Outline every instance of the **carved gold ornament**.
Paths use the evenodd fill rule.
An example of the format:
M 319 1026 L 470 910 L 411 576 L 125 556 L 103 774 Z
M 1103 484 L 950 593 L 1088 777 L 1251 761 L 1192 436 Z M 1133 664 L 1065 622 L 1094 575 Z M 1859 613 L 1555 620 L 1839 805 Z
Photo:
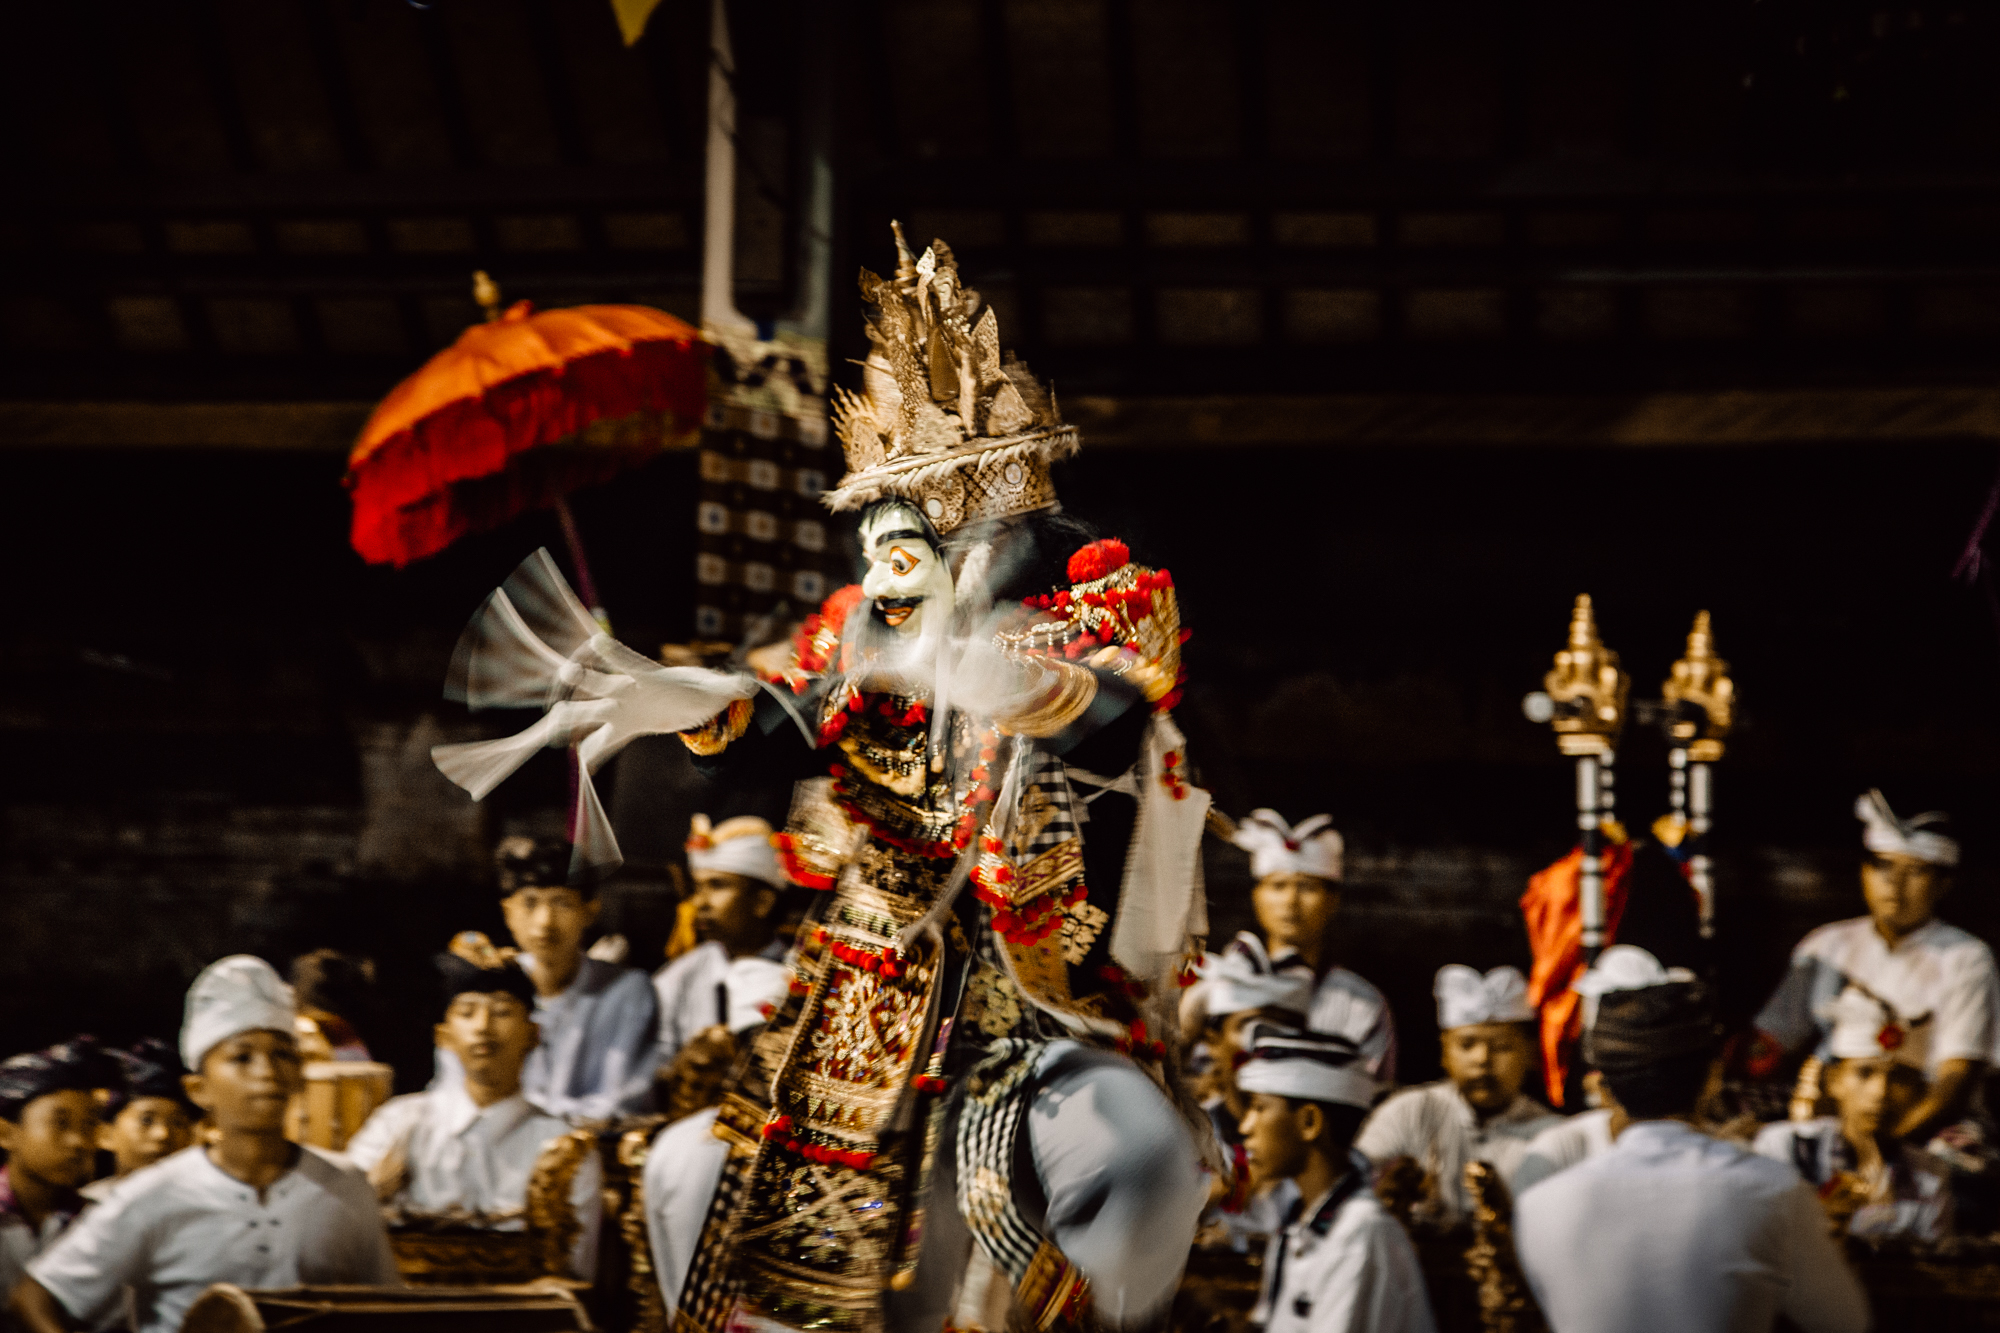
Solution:
M 1620 668 L 1618 655 L 1602 643 L 1595 623 L 1591 598 L 1586 594 L 1577 596 L 1566 646 L 1555 655 L 1553 669 L 1545 675 L 1544 688 L 1556 707 L 1552 723 L 1562 754 L 1574 756 L 1611 753 L 1623 724 L 1630 677 Z
M 951 249 L 939 239 L 920 257 L 912 256 L 899 225 L 892 223 L 899 259 L 896 275 L 886 280 L 864 269 L 859 280 L 863 299 L 872 308 L 866 325 L 872 351 L 863 365 L 864 391 L 835 390 L 833 415 L 850 471 L 824 499 L 832 510 L 851 510 L 887 497 L 914 503 L 941 535 L 969 523 L 1045 509 L 1057 501 L 1047 464 L 1080 448 L 1076 430 L 1063 424 L 1054 398 L 1019 359 L 1001 352 L 996 312 L 961 282 Z
M 1677 719 L 1670 724 L 1671 738 L 1687 746 L 1689 760 L 1699 763 L 1717 762 L 1724 753 L 1723 741 L 1733 725 L 1734 685 L 1728 674 L 1728 664 L 1715 654 L 1709 611 L 1699 611 L 1687 640 L 1686 653 L 1672 665 L 1669 679 L 1662 686 L 1662 700 L 1672 709 L 1679 705 Z

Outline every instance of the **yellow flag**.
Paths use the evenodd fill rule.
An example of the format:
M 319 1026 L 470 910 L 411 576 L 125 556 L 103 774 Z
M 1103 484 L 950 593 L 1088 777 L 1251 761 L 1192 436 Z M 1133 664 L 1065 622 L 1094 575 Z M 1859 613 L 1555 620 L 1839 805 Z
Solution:
M 662 0 L 611 0 L 611 4 L 618 22 L 625 46 L 631 46 L 639 40 L 651 15 Z

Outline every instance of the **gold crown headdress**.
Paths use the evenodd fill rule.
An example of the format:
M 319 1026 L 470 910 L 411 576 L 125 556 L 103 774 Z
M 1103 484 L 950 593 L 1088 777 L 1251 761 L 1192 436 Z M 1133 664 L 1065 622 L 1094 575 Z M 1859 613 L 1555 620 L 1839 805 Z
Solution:
M 852 509 L 893 497 L 913 503 L 941 534 L 975 521 L 997 519 L 1048 507 L 1057 502 L 1047 465 L 1080 448 L 1076 430 L 1063 424 L 1054 397 L 1011 352 L 1002 357 L 995 311 L 962 283 L 950 248 L 939 239 L 919 258 L 911 254 L 899 224 L 892 223 L 899 259 L 896 276 L 887 281 L 864 268 L 859 279 L 863 298 L 872 308 L 866 325 L 872 352 L 863 364 L 864 392 L 835 391 L 834 422 L 845 449 L 849 472 L 824 500 L 833 511 Z

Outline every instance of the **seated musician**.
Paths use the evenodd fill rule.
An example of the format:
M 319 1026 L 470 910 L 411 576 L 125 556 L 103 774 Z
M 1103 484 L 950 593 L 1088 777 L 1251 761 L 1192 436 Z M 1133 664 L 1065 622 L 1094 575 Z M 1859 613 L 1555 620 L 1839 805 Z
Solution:
M 102 1202 L 119 1180 L 190 1145 L 200 1113 L 187 1098 L 180 1059 L 167 1043 L 157 1038 L 143 1038 L 131 1048 L 109 1052 L 123 1070 L 123 1084 L 101 1099 L 102 1123 L 98 1133 L 97 1148 L 112 1154 L 115 1173 L 84 1186 L 80 1193 L 91 1202 Z
M 725 1023 L 720 993 L 732 959 L 751 956 L 782 962 L 786 946 L 778 931 L 788 881 L 781 867 L 769 822 L 754 816 L 737 816 L 712 825 L 706 815 L 695 815 L 685 847 L 693 884 L 694 926 L 701 943 L 666 964 L 653 978 L 660 1013 L 657 1067 L 663 1077 L 679 1053 L 697 1033 Z
M 1856 813 L 1864 825 L 1861 881 L 1869 915 L 1824 925 L 1808 934 L 1793 951 L 1790 972 L 1755 1019 L 1757 1034 L 1745 1061 L 1750 1074 L 1772 1073 L 1785 1054 L 1809 1050 L 1822 1054 L 1827 1007 L 1851 980 L 1904 1015 L 1933 1015 L 1926 1069 L 1928 1088 L 1890 1131 L 1920 1144 L 1967 1115 L 1984 1072 L 2000 1057 L 2000 975 L 1989 946 L 1975 936 L 1935 917 L 1935 906 L 1949 888 L 1959 857 L 1959 843 L 1938 830 L 1946 816 L 1934 812 L 1899 820 L 1877 790 L 1858 799 Z
M 1257 1176 L 1250 1168 L 1238 1125 L 1249 1104 L 1235 1082 L 1235 1070 L 1243 1059 L 1245 1034 L 1259 1020 L 1285 1027 L 1304 1027 L 1314 988 L 1310 970 L 1296 958 L 1275 966 L 1257 936 L 1244 931 L 1219 955 L 1206 955 L 1199 979 L 1184 993 L 1180 1015 L 1184 1032 L 1199 1034 L 1198 1062 L 1203 1070 L 1194 1090 L 1232 1166 L 1230 1173 L 1212 1178 L 1209 1203 L 1198 1230 L 1198 1244 L 1244 1250 L 1281 1229 L 1284 1212 L 1297 1198 L 1289 1181 Z
M 444 1016 L 434 1029 L 437 1046 L 453 1054 L 462 1073 L 456 1081 L 440 1080 L 424 1092 L 394 1098 L 377 1108 L 349 1143 L 345 1155 L 366 1173 L 394 1223 L 425 1228 L 444 1226 L 516 1231 L 524 1229 L 527 1185 L 542 1148 L 568 1131 L 565 1122 L 532 1104 L 522 1093 L 521 1070 L 540 1037 L 532 1016 L 535 987 L 515 963 L 504 960 L 488 945 L 485 957 L 439 956 Z M 601 1207 L 598 1200 L 601 1169 L 593 1153 L 576 1170 L 569 1197 L 582 1227 L 571 1256 L 573 1274 L 587 1280 L 594 1272 Z
M 90 1038 L 80 1038 L 42 1051 L 17 1055 L 0 1063 L 0 1148 L 6 1152 L 6 1165 L 0 1169 L 0 1282 L 8 1292 L 20 1280 L 29 1262 L 54 1242 L 87 1205 L 79 1192 L 92 1173 L 100 1124 L 97 1091 L 115 1080 L 115 1072 Z
M 1448 1227 L 1469 1215 L 1472 1205 L 1464 1180 L 1465 1164 L 1476 1159 L 1492 1164 L 1509 1183 L 1534 1137 L 1558 1119 L 1519 1091 L 1533 1064 L 1532 1009 L 1527 1003 L 1527 981 L 1515 967 L 1497 967 L 1483 975 L 1472 968 L 1454 963 L 1439 970 L 1434 985 L 1445 1079 L 1391 1095 L 1364 1124 L 1354 1146 L 1379 1169 L 1396 1158 L 1409 1157 L 1421 1165 L 1430 1184 L 1430 1197 L 1419 1206 L 1419 1215 Z
M 1836 1116 L 1767 1125 L 1754 1143 L 1759 1154 L 1792 1164 L 1819 1193 L 1830 1214 L 1848 1215 L 1848 1234 L 1873 1239 L 1900 1237 L 1934 1242 L 1950 1230 L 1953 1207 L 1949 1167 L 1944 1161 L 1894 1136 L 1893 1129 L 1928 1090 L 1924 1071 L 1932 1024 L 1928 1018 L 1908 1023 L 1859 987 L 1850 986 L 1839 996 L 1831 1012 L 1830 1056 L 1837 1062 L 1827 1071 L 1825 1083 L 1839 1109 Z
M 1826 1219 L 1812 1190 L 1789 1169 L 1695 1128 L 1696 1113 L 1714 1070 L 1721 1036 L 1708 989 L 1699 981 L 1674 981 L 1603 995 L 1585 1041 L 1585 1058 L 1601 1072 L 1603 1092 L 1621 1123 L 1612 1148 L 1521 1191 L 1515 1201 L 1515 1240 L 1521 1270 L 1554 1333 L 1641 1333 L 1667 1327 L 1682 1333 L 1718 1333 L 1771 1328 L 1780 1313 L 1803 1333 L 1860 1333 L 1870 1322 L 1866 1297 L 1828 1234 Z
M 669 1107 L 699 1100 L 703 1105 L 661 1130 L 648 1152 L 642 1184 L 646 1222 L 656 1275 L 669 1313 L 675 1309 L 692 1255 L 728 1152 L 728 1144 L 714 1133 L 720 1077 L 699 1081 L 684 1067 L 686 1077 L 675 1095 L 668 1098 Z M 731 1045 L 749 1040 L 786 996 L 789 974 L 784 965 L 753 955 L 731 960 L 723 979 L 728 1020 L 724 1028 Z M 696 1034 L 698 1042 L 712 1034 Z
M 1273 1236 L 1267 1251 L 1258 1306 L 1250 1318 L 1270 1333 L 1432 1333 L 1434 1326 L 1423 1277 L 1411 1240 L 1370 1191 L 1365 1161 L 1350 1151 L 1351 1140 L 1378 1091 L 1355 1044 L 1341 1037 L 1259 1024 L 1253 1028 L 1247 1059 L 1238 1072 L 1238 1084 L 1250 1102 L 1241 1126 L 1250 1161 L 1260 1175 L 1294 1181 L 1298 1196 L 1283 1231 Z
M 400 1280 L 374 1196 L 364 1176 L 347 1163 L 284 1137 L 286 1107 L 304 1084 L 294 1031 L 295 1011 L 291 990 L 264 960 L 240 954 L 209 965 L 190 987 L 181 1042 L 188 1095 L 213 1121 L 213 1143 L 189 1148 L 129 1177 L 35 1260 L 13 1294 L 13 1315 L 33 1333 L 57 1333 L 79 1326 L 102 1327 L 131 1292 L 135 1333 L 173 1333 L 200 1292 L 219 1281 L 254 1290 L 313 1284 L 400 1285 Z
M 496 861 L 504 917 L 520 953 L 519 964 L 536 985 L 534 1016 L 542 1037 L 522 1072 L 522 1089 L 539 1108 L 572 1121 L 600 1120 L 645 1110 L 651 1098 L 657 1003 L 645 973 L 584 954 L 583 939 L 601 910 L 594 883 L 570 884 L 571 846 L 564 839 L 508 837 L 497 848 Z M 439 1058 L 440 1082 L 453 1076 L 448 1051 Z

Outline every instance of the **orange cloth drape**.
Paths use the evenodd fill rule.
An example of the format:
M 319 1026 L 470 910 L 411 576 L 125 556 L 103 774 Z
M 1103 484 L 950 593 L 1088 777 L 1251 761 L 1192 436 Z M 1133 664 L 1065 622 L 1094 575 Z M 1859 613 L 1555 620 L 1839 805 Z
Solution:
M 1580 877 L 1582 851 L 1580 847 L 1533 876 L 1520 902 L 1534 959 L 1527 999 L 1539 1010 L 1541 1043 L 1547 1091 L 1552 1106 L 1564 1106 L 1563 1089 L 1569 1058 L 1581 1029 L 1581 998 L 1570 986 L 1583 970 Z M 1614 941 L 1626 901 L 1633 851 L 1630 841 L 1609 845 L 1604 854 L 1606 945 Z

